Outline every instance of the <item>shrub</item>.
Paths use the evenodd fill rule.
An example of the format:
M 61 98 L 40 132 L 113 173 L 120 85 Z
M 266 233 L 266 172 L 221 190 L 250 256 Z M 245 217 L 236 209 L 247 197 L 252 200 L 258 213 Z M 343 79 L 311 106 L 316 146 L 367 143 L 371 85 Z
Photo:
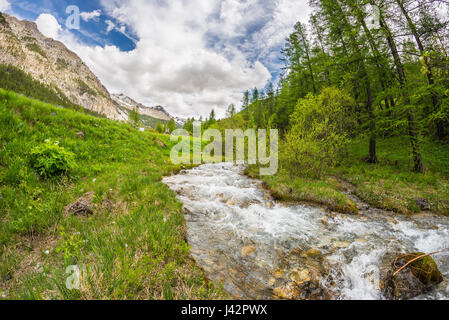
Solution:
M 131 111 L 129 115 L 129 121 L 132 126 L 136 128 L 140 126 L 141 124 L 141 119 L 140 115 L 137 110 L 137 107 L 132 110 Z
M 156 132 L 160 133 L 164 133 L 164 131 L 165 131 L 163 126 L 162 126 L 161 122 L 158 122 L 158 123 L 155 129 L 156 131 Z
M 44 52 L 40 46 L 35 43 L 29 43 L 25 46 L 31 51 L 33 51 L 37 53 L 43 57 L 45 58 L 47 57 L 45 52 Z
M 97 92 L 93 89 L 88 86 L 83 80 L 79 79 L 76 81 L 78 82 L 79 90 L 80 94 L 83 95 L 87 93 L 89 95 L 93 96 L 97 96 Z
M 0 25 L 4 26 L 5 27 L 9 28 L 9 24 L 6 20 L 2 13 L 0 11 Z
M 41 177 L 48 178 L 57 177 L 68 173 L 75 168 L 75 158 L 74 154 L 59 146 L 59 142 L 50 140 L 46 140 L 43 144 L 39 145 L 33 149 L 30 154 L 30 159 L 31 165 Z
M 347 144 L 347 138 L 350 127 L 351 120 L 348 116 L 349 107 L 354 104 L 349 95 L 336 88 L 325 88 L 320 95 L 309 95 L 304 99 L 299 100 L 298 104 L 290 119 L 291 125 L 291 130 L 287 135 L 284 150 L 282 157 L 287 168 L 295 174 L 299 173 L 309 177 L 320 178 L 325 171 L 330 167 L 335 165 L 340 154 Z
M 174 120 L 172 119 L 168 122 L 167 126 L 169 130 L 170 134 L 171 133 L 177 129 L 178 129 L 178 128 Z

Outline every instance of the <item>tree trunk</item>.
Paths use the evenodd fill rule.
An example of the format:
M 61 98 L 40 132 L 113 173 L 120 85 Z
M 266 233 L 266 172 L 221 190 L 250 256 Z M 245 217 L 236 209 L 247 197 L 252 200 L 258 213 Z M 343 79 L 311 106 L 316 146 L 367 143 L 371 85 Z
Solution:
M 395 42 L 392 35 L 391 31 L 387 25 L 381 13 L 380 18 L 380 25 L 383 30 L 385 34 L 391 51 L 393 56 L 401 88 L 404 101 L 407 106 L 410 106 L 410 99 L 406 91 L 406 77 L 403 65 Z M 417 128 L 416 124 L 413 110 L 409 107 L 407 116 L 409 131 L 409 136 L 411 145 L 414 167 L 413 171 L 418 172 L 424 172 L 424 168 L 421 155 Z
M 355 37 L 349 29 L 350 40 L 351 38 L 351 46 L 353 50 L 359 58 L 360 62 L 360 73 L 363 79 L 366 91 L 367 96 L 367 100 L 366 105 L 368 113 L 370 120 L 370 135 L 369 150 L 368 163 L 377 163 L 378 161 L 376 147 L 376 120 L 374 110 L 372 92 L 370 79 L 366 68 L 365 61 L 364 57 L 360 53 L 361 51 L 359 46 Z M 350 28 L 350 24 L 338 1 L 335 2 L 341 15 L 342 20 L 341 22 L 346 28 Z M 342 31 L 341 37 L 343 33 Z
M 425 49 L 417 30 L 416 26 L 405 8 L 404 4 L 402 0 L 395 0 L 402 12 L 413 35 L 418 46 L 420 52 L 423 58 L 424 64 L 426 68 L 426 74 L 429 86 L 434 86 L 434 80 L 432 67 L 428 57 L 426 55 Z M 436 110 L 438 106 L 439 102 L 439 98 L 432 88 L 431 98 L 433 109 Z M 441 121 L 437 121 L 437 135 L 439 139 L 445 138 L 444 133 L 443 125 Z

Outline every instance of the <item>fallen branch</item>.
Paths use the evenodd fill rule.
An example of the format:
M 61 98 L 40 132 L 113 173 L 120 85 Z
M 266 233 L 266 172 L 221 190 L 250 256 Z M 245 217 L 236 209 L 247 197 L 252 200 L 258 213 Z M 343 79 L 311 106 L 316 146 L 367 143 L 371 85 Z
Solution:
M 449 248 L 445 249 L 444 249 L 427 254 L 419 256 L 411 260 L 394 273 L 392 277 L 394 277 L 407 267 L 414 262 L 429 256 L 445 252 L 449 252 Z

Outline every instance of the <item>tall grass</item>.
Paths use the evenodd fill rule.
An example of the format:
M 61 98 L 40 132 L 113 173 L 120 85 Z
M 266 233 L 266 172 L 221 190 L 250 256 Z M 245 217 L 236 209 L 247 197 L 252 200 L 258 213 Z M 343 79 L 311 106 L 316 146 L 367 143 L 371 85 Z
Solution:
M 215 298 L 223 295 L 222 291 L 206 281 L 202 273 L 189 259 L 189 248 L 185 241 L 185 229 L 181 205 L 170 190 L 159 181 L 163 176 L 182 169 L 170 163 L 169 154 L 172 144 L 167 136 L 137 131 L 129 125 L 90 116 L 71 110 L 59 108 L 0 89 L 0 290 L 9 298 L 42 299 L 189 299 Z M 30 166 L 30 150 L 48 139 L 58 141 L 59 145 L 75 155 L 76 168 L 67 175 L 55 180 L 41 178 Z M 64 208 L 88 192 L 93 193 L 94 214 L 90 217 L 74 216 L 65 212 Z M 68 290 L 65 284 L 67 278 L 66 267 L 76 264 L 82 271 L 80 290 Z M 156 140 L 162 140 L 169 148 L 162 149 Z M 84 138 L 77 137 L 79 132 L 84 132 Z

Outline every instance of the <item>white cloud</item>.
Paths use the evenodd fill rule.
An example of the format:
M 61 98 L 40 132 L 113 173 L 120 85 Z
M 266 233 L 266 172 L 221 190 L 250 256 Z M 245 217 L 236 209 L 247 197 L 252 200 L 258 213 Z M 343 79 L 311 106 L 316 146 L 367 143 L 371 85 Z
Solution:
M 44 33 L 56 35 L 57 39 L 63 42 L 80 56 L 111 92 L 124 93 L 146 105 L 164 105 L 173 114 L 183 116 L 206 116 L 213 107 L 219 116 L 224 116 L 227 107 L 231 102 L 239 106 L 243 91 L 253 87 L 263 88 L 271 78 L 270 70 L 261 61 L 275 59 L 273 47 L 281 45 L 297 20 L 306 16 L 307 5 L 303 1 L 291 0 L 199 0 L 181 1 L 175 0 L 157 1 L 135 0 L 120 0 L 110 1 L 102 0 L 102 13 L 112 19 L 107 21 L 107 32 L 114 30 L 135 35 L 139 39 L 134 50 L 130 52 L 122 52 L 116 46 L 89 47 L 78 42 L 67 31 L 62 31 L 45 16 L 40 27 Z
M 42 14 L 37 18 L 36 23 L 41 33 L 48 37 L 52 38 L 57 39 L 60 31 L 62 31 L 62 28 L 54 16 L 50 14 Z
M 101 10 L 98 9 L 91 12 L 81 12 L 80 15 L 83 20 L 87 22 L 90 20 L 97 18 L 101 16 Z
M 115 25 L 111 20 L 107 20 L 105 21 L 107 25 L 107 27 L 106 32 L 108 33 L 115 29 Z
M 8 0 L 0 0 L 0 11 L 5 12 L 5 11 L 10 9 L 10 4 Z

